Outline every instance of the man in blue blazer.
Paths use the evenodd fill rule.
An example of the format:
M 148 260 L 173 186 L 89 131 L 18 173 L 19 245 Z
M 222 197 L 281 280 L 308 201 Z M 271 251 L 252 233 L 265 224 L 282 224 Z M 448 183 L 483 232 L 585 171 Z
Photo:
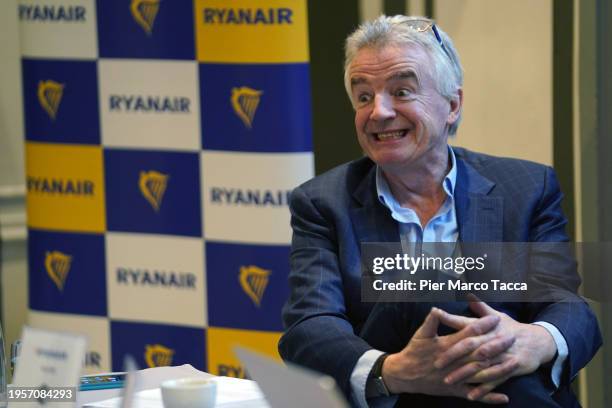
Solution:
M 356 113 L 355 121 L 358 140 L 367 157 L 340 166 L 294 189 L 291 199 L 293 237 L 289 280 L 291 293 L 283 311 L 286 330 L 278 345 L 282 358 L 332 375 L 355 406 L 471 406 L 475 404 L 507 404 L 514 406 L 572 406 L 577 404 L 568 384 L 602 344 L 597 322 L 587 304 L 574 294 L 580 283 L 573 262 L 543 264 L 547 279 L 558 283 L 573 299 L 565 302 L 485 303 L 480 301 L 443 303 L 368 303 L 361 300 L 361 242 L 535 242 L 568 242 L 560 204 L 562 196 L 552 168 L 525 161 L 497 158 L 447 146 L 448 137 L 456 132 L 461 117 L 463 73 L 451 39 L 430 20 L 403 16 L 383 17 L 362 25 L 346 41 L 345 84 Z

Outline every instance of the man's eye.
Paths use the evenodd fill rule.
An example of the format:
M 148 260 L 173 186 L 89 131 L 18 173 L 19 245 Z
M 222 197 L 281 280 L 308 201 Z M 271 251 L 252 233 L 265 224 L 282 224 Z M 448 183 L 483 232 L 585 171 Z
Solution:
M 361 104 L 367 103 L 371 100 L 371 96 L 368 94 L 360 94 L 358 97 L 358 102 Z
M 408 89 L 404 89 L 404 88 L 396 91 L 396 93 L 395 93 L 397 97 L 407 97 L 411 95 L 411 93 Z

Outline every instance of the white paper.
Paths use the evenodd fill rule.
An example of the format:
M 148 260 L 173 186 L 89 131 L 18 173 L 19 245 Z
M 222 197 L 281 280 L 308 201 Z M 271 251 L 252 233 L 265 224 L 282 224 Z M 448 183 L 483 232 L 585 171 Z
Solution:
M 22 339 L 22 344 L 13 383 L 13 387 L 39 387 L 43 386 L 50 387 L 74 387 L 78 386 L 83 360 L 86 348 L 86 339 L 82 336 L 61 332 L 57 332 L 33 328 L 25 326 L 23 330 Z M 12 406 L 27 407 L 35 407 L 42 406 L 37 402 L 17 402 L 9 404 Z M 60 406 L 66 406 L 66 403 L 47 403 L 45 407 Z

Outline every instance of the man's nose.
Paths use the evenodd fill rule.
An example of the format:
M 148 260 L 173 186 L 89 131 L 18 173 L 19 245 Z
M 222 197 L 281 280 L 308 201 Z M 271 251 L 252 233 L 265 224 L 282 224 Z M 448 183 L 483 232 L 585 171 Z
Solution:
M 383 121 L 389 119 L 394 118 L 396 114 L 391 98 L 385 95 L 377 94 L 374 99 L 373 108 L 370 117 L 371 120 L 379 121 Z

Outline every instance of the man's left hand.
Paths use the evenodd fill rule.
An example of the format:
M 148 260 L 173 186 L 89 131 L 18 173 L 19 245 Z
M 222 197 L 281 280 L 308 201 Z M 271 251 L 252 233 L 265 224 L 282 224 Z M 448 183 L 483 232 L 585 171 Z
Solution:
M 521 323 L 507 315 L 492 308 L 483 302 L 475 300 L 470 302 L 470 307 L 477 316 L 497 315 L 502 319 L 494 331 L 499 335 L 511 335 L 515 337 L 515 342 L 505 352 L 498 354 L 492 341 L 484 344 L 476 344 L 467 339 L 456 344 L 439 357 L 434 365 L 440 369 L 452 364 L 460 366 L 446 376 L 445 382 L 449 384 L 463 383 L 470 384 L 480 384 L 469 393 L 468 398 L 472 400 L 478 400 L 511 377 L 529 374 L 535 371 L 543 364 L 553 359 L 556 353 L 556 345 L 552 336 L 546 329 L 538 325 Z M 452 328 L 460 329 L 475 318 L 459 316 L 447 313 L 442 313 L 440 322 Z M 514 362 L 515 369 L 510 372 L 502 372 L 502 363 Z

